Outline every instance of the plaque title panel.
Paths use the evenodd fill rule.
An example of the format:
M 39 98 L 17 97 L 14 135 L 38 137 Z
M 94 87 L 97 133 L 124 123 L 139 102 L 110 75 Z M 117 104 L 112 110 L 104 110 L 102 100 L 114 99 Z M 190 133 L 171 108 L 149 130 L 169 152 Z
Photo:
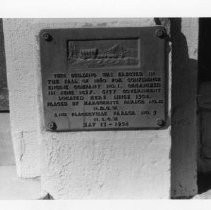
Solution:
M 164 29 L 160 26 L 153 27 L 107 28 L 48 29 L 42 30 L 40 34 L 41 69 L 42 79 L 42 88 L 45 126 L 47 130 L 56 131 L 118 130 L 147 129 L 156 129 L 165 127 L 167 112 L 167 81 L 166 58 L 166 49 L 165 40 L 157 35 Z

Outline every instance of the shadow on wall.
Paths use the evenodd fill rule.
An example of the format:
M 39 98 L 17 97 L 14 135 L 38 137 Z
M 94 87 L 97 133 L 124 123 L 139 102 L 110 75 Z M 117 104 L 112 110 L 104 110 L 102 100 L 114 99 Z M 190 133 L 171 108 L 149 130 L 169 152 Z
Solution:
M 171 198 L 190 198 L 196 194 L 198 190 L 197 187 L 197 117 L 197 110 L 196 101 L 197 87 L 198 61 L 193 59 L 189 58 L 187 42 L 185 37 L 181 30 L 181 26 L 182 22 L 181 18 L 171 18 L 171 25 L 172 57 L 172 111 L 171 115 L 172 127 L 171 133 L 172 137 L 171 162 Z M 191 33 L 198 33 L 194 31 Z M 191 34 L 189 34 L 190 38 Z
M 5 55 L 4 42 L 3 24 L 1 17 L 0 20 L 0 112 L 9 112 L 9 106 L 8 91 L 7 84 L 6 67 Z
M 1 17 L 0 19 L 0 166 L 15 165 L 15 161 L 13 147 L 11 135 L 10 122 L 9 106 L 8 91 L 7 85 L 6 66 L 4 42 L 3 23 Z

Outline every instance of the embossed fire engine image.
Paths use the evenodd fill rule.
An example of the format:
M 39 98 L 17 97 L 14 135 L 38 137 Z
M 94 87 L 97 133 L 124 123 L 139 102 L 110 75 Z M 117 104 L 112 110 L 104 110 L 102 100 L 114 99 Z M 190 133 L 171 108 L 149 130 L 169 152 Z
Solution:
M 67 55 L 68 55 L 67 59 L 69 64 L 73 67 L 81 66 L 86 67 L 96 67 L 126 65 L 138 65 L 139 63 L 137 47 L 127 47 L 123 46 L 123 40 L 116 40 L 111 42 L 107 42 L 105 46 L 101 46 L 100 43 L 103 40 L 95 40 L 92 45 L 96 47 L 87 47 L 83 46 L 83 42 L 81 41 L 68 41 L 68 46 Z M 132 40 L 132 42 L 134 41 L 136 40 Z

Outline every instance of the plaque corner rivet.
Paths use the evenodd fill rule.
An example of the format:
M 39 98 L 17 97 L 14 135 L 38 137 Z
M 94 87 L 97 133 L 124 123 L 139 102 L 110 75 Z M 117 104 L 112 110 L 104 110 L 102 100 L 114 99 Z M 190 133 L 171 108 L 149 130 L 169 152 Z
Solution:
M 157 121 L 157 125 L 161 127 L 165 126 L 166 123 L 165 122 L 163 119 L 158 119 Z
M 48 33 L 44 32 L 42 35 L 42 37 L 45 39 L 43 40 L 50 41 L 54 38 Z
M 48 128 L 51 130 L 56 130 L 57 128 L 57 126 L 55 122 L 49 122 L 48 124 Z
M 158 28 L 160 29 L 156 29 L 155 33 L 157 37 L 161 38 L 162 39 L 166 37 L 166 32 L 165 28 Z

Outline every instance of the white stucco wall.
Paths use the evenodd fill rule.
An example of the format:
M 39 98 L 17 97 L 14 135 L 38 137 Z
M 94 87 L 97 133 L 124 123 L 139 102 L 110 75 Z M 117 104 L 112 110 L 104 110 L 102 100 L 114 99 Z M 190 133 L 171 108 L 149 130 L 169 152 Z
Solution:
M 5 41 L 5 48 L 6 58 L 7 74 L 9 94 L 10 112 L 11 128 L 12 138 L 14 147 L 16 164 L 18 176 L 23 177 L 34 177 L 40 175 L 40 150 L 38 134 L 40 129 L 38 117 L 38 97 L 37 84 L 38 78 L 36 72 L 34 55 L 35 45 L 31 42 L 34 37 L 31 29 L 31 25 L 30 21 L 7 19 L 9 20 L 3 20 L 4 35 Z
M 10 94 L 10 102 L 12 134 L 16 154 L 16 160 L 18 168 L 18 175 L 24 177 L 31 177 L 40 175 L 40 162 L 41 164 L 42 186 L 42 190 L 49 193 L 56 199 L 68 199 L 73 198 L 86 199 L 93 198 L 97 199 L 130 198 L 170 198 L 170 154 L 171 144 L 170 127 L 164 130 L 132 131 L 106 131 L 84 132 L 62 132 L 56 133 L 46 132 L 44 127 L 43 118 L 40 66 L 39 39 L 38 35 L 41 29 L 52 28 L 100 27 L 149 26 L 155 25 L 153 18 L 143 19 L 140 19 L 38 19 L 4 19 L 5 47 L 6 51 L 8 83 Z M 41 143 L 41 163 L 40 161 L 40 141 Z

